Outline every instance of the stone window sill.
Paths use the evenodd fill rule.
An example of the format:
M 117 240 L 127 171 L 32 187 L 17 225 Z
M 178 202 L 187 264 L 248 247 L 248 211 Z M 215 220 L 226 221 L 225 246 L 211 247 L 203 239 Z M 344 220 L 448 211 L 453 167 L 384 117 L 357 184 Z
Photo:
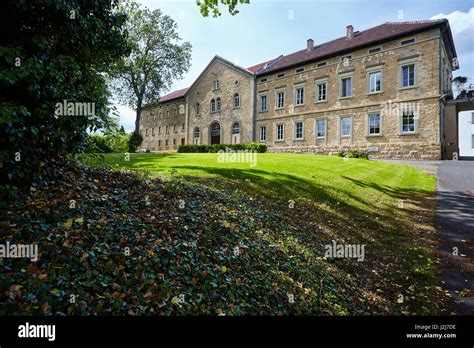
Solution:
M 339 100 L 350 99 L 354 97 L 353 95 L 349 96 L 341 97 L 338 98 Z

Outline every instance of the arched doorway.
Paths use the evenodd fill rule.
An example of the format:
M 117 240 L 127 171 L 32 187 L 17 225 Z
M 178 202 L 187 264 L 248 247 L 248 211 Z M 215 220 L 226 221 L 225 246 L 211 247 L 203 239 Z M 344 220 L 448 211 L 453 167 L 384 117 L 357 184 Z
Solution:
M 219 123 L 215 122 L 211 124 L 211 133 L 210 131 L 211 139 L 211 144 L 220 144 L 221 132 L 221 128 Z

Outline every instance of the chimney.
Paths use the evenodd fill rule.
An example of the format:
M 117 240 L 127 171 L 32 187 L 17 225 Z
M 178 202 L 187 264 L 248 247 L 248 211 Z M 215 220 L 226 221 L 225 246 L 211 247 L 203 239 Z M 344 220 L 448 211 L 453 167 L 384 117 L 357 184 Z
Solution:
M 348 25 L 347 27 L 346 25 L 346 39 L 352 39 L 354 32 L 354 27 L 352 25 Z
M 314 40 L 310 38 L 310 39 L 307 40 L 307 51 L 313 50 L 314 48 Z

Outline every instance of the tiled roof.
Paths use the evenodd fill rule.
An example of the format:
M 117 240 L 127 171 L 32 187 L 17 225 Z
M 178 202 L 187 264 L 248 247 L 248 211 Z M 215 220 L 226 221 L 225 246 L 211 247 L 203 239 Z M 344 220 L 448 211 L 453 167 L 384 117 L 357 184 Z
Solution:
M 430 20 L 406 22 L 388 22 L 380 25 L 360 32 L 355 31 L 352 38 L 348 40 L 345 36 L 319 45 L 315 45 L 313 49 L 309 50 L 305 49 L 286 55 L 281 55 L 272 59 L 247 68 L 247 70 L 254 74 L 259 75 L 280 70 L 295 65 L 319 59 L 366 46 L 391 39 L 400 36 L 437 26 L 447 22 L 447 19 Z M 170 93 L 160 98 L 159 102 L 169 101 L 177 98 L 184 97 L 189 88 L 185 88 Z
M 341 52 L 348 51 L 377 42 L 387 40 L 402 35 L 436 26 L 447 21 L 446 19 L 441 19 L 437 20 L 431 20 L 411 22 L 388 22 L 372 28 L 359 32 L 355 31 L 351 39 L 347 39 L 345 36 L 316 46 L 311 50 L 304 49 L 284 56 L 279 59 L 275 63 L 270 65 L 265 69 L 260 69 L 256 74 L 264 74 L 269 72 L 279 70 L 294 65 L 309 61 L 315 60 Z M 260 67 L 266 63 L 262 63 L 253 67 Z
M 170 93 L 164 96 L 159 99 L 159 102 L 162 102 L 172 100 L 177 98 L 184 97 L 189 88 L 185 88 L 183 89 L 177 90 Z

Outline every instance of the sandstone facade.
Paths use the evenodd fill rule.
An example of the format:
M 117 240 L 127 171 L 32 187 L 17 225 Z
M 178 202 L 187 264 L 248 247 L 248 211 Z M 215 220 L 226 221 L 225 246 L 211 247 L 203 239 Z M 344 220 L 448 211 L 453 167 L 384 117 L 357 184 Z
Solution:
M 427 29 L 413 32 L 382 41 L 316 59 L 306 59 L 271 70 L 271 65 L 290 58 L 282 56 L 274 60 L 246 69 L 237 66 L 222 58 L 216 56 L 193 84 L 182 96 L 161 102 L 147 109 L 141 127 L 145 140 L 142 146 L 153 151 L 167 151 L 180 144 L 241 143 L 255 141 L 267 143 L 271 152 L 311 152 L 331 155 L 346 149 L 367 151 L 374 157 L 437 159 L 444 157 L 449 150 L 445 141 L 444 96 L 450 94 L 453 65 L 453 47 L 446 44 L 442 26 L 432 26 Z M 313 40 L 308 40 L 308 52 L 325 46 L 314 46 Z M 355 34 L 349 25 L 346 46 Z M 164 133 L 167 126 L 171 133 Z M 169 117 L 158 117 L 169 113 Z

